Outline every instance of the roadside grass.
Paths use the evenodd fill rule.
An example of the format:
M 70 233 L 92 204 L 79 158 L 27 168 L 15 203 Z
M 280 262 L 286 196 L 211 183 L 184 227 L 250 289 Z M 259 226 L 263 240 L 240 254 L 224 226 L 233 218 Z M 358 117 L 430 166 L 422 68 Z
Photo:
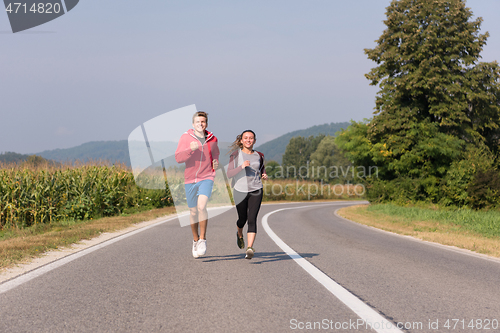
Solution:
M 174 207 L 166 207 L 132 214 L 124 214 L 120 216 L 109 217 L 84 221 L 62 221 L 49 224 L 37 224 L 27 228 L 5 228 L 0 231 L 0 269 L 12 267 L 13 265 L 26 262 L 33 258 L 40 257 L 44 252 L 73 244 L 85 239 L 90 239 L 97 236 L 105 232 L 112 232 L 126 228 L 136 223 L 152 220 L 159 217 L 176 213 Z
M 500 258 L 500 212 L 496 211 L 447 210 L 430 207 L 403 207 L 391 204 L 379 204 L 375 205 L 359 205 L 343 208 L 338 211 L 338 215 L 359 223 L 399 234 L 411 236 L 419 239 L 457 247 Z

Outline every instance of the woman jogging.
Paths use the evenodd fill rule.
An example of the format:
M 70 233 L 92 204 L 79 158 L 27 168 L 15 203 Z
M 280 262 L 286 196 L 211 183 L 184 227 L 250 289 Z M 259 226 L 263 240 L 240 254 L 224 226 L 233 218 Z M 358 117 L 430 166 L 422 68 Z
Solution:
M 245 246 L 243 235 L 243 228 L 248 221 L 247 239 L 248 245 L 246 252 L 246 259 L 252 259 L 255 251 L 253 247 L 257 230 L 257 216 L 261 205 L 263 194 L 263 188 L 262 179 L 267 181 L 267 175 L 264 166 L 264 155 L 252 149 L 256 140 L 256 134 L 251 130 L 244 130 L 236 139 L 232 145 L 230 159 L 227 173 L 228 177 L 233 178 L 233 198 L 236 205 L 238 215 L 237 228 L 237 245 L 242 250 Z

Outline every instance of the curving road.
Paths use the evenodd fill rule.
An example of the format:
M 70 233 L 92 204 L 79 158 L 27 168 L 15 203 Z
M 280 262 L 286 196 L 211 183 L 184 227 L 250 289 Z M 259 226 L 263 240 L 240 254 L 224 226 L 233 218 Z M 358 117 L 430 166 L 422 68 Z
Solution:
M 253 260 L 245 260 L 243 251 L 236 247 L 235 226 L 236 212 L 231 210 L 209 221 L 207 256 L 197 259 L 191 258 L 191 230 L 180 227 L 177 219 L 171 219 L 70 256 L 0 285 L 0 332 L 302 332 L 500 332 L 500 261 L 383 232 L 345 220 L 335 215 L 337 209 L 357 202 L 335 202 L 331 203 L 264 204 L 259 215 L 267 230 L 260 223 L 255 247 L 257 252 Z

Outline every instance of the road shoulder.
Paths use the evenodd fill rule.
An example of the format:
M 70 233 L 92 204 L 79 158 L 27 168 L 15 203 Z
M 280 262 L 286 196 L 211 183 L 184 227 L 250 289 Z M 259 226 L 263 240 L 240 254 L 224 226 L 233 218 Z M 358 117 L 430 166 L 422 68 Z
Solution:
M 389 216 L 378 216 L 375 219 L 365 212 L 360 212 L 360 208 L 369 206 L 367 205 L 353 205 L 355 206 L 346 207 L 335 211 L 335 215 L 345 220 L 365 226 L 379 231 L 388 233 L 416 241 L 422 242 L 450 250 L 500 263 L 500 257 L 493 255 L 500 252 L 500 251 L 487 251 L 486 248 L 500 249 L 500 240 L 492 239 L 467 233 L 460 233 L 459 231 L 443 230 L 439 229 L 435 231 L 431 231 L 427 230 L 421 231 L 422 225 L 417 223 L 418 227 L 416 231 L 414 225 L 406 225 L 396 218 Z

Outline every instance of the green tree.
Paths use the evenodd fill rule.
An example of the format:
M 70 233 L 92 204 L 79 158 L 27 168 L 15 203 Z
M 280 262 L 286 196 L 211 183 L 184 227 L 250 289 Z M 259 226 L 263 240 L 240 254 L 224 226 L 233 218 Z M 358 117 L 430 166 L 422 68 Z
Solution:
M 315 180 L 322 180 L 325 182 L 331 182 L 331 181 L 343 183 L 347 180 L 351 180 L 353 167 L 349 161 L 344 155 L 340 149 L 335 143 L 335 137 L 331 136 L 325 136 L 318 145 L 317 149 L 311 154 L 310 158 L 311 178 Z
M 265 165 L 267 176 L 268 174 L 269 179 L 274 179 L 279 178 L 280 173 L 280 167 L 279 163 L 273 160 L 269 160 L 271 161 L 267 161 Z
M 489 33 L 479 34 L 482 18 L 471 21 L 472 13 L 463 0 L 438 0 L 432 1 L 420 0 L 393 0 L 387 10 L 386 29 L 377 41 L 378 45 L 373 49 L 364 49 L 369 58 L 379 64 L 365 76 L 371 81 L 371 85 L 379 85 L 380 89 L 376 98 L 376 115 L 369 129 L 369 138 L 374 142 L 384 142 L 393 153 L 391 159 L 398 159 L 407 154 L 413 154 L 413 148 L 418 144 L 418 140 L 406 138 L 408 131 L 417 130 L 415 123 L 419 123 L 420 131 L 439 133 L 462 140 L 462 144 L 486 145 L 494 151 L 498 151 L 500 142 L 499 66 L 497 62 L 487 63 L 479 63 L 480 53 Z M 431 156 L 425 155 L 422 162 Z
M 315 137 L 311 135 L 307 138 L 299 136 L 290 139 L 283 156 L 283 172 L 285 177 L 296 178 L 309 178 L 309 168 L 310 156 L 317 148 L 320 142 L 325 136 L 323 133 Z
M 387 9 L 386 28 L 373 49 L 364 49 L 368 57 L 379 65 L 366 74 L 372 85 L 378 85 L 380 89 L 376 97 L 375 116 L 369 123 L 356 123 L 341 134 L 336 142 L 357 165 L 379 165 L 381 181 L 392 181 L 398 185 L 394 193 L 401 193 L 401 189 L 408 189 L 408 194 L 434 201 L 440 198 L 439 187 L 454 161 L 466 158 L 465 151 L 475 148 L 488 150 L 497 156 L 500 148 L 500 70 L 497 62 L 485 63 L 479 61 L 481 51 L 489 34 L 479 34 L 482 18 L 471 20 L 473 13 L 462 0 L 393 0 Z M 390 184 L 385 182 L 379 189 L 388 188 Z
M 17 154 L 19 153 L 11 152 L 5 152 L 0 154 L 0 163 L 19 163 L 25 161 L 28 157 L 30 155 Z
M 27 157 L 27 159 L 21 164 L 24 166 L 29 167 L 33 167 L 48 166 L 55 165 L 54 161 L 48 160 L 40 156 L 36 155 L 31 155 Z

